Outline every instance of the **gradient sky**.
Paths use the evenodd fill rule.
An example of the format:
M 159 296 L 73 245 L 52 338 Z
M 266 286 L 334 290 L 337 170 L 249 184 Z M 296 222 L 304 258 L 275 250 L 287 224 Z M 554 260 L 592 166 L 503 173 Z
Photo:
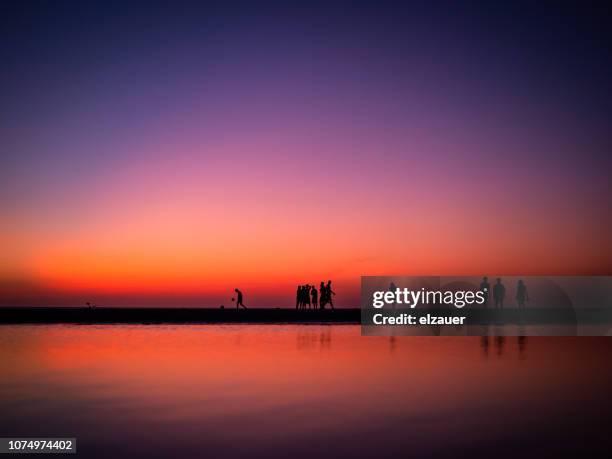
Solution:
M 247 306 L 291 306 L 296 284 L 334 279 L 339 305 L 358 305 L 359 275 L 542 274 L 612 274 L 610 175 L 612 168 L 611 14 L 603 8 L 517 3 L 511 7 L 485 2 L 460 8 L 452 2 L 397 7 L 377 2 L 304 2 L 302 6 L 256 2 L 193 5 L 181 3 L 50 2 L 2 2 L 0 16 L 0 305 L 79 305 L 88 300 L 105 305 L 227 305 L 233 287 L 243 288 Z

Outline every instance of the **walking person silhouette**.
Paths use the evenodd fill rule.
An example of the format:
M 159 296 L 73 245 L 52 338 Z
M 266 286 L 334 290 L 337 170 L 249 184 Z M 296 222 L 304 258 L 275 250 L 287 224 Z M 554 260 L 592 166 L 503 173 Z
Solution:
M 247 309 L 243 302 L 243 294 L 240 290 L 236 288 L 235 291 L 237 295 L 236 301 L 236 305 L 237 309 L 238 310 L 241 305 L 244 309 Z

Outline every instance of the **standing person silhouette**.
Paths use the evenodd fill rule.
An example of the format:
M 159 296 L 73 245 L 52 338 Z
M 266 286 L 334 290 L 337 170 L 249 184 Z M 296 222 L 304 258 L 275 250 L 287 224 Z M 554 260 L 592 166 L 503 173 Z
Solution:
M 306 309 L 310 309 L 311 307 L 310 289 L 310 285 L 306 283 L 303 287 L 303 294 L 304 308 Z
M 495 303 L 495 307 L 498 308 L 503 308 L 503 304 L 505 296 L 505 286 L 501 283 L 501 278 L 497 278 L 497 281 L 493 288 L 493 298 Z
M 318 292 L 315 286 L 313 284 L 311 288 L 312 305 L 313 309 L 318 309 Z
M 488 281 L 488 276 L 484 276 L 482 281 L 480 285 L 480 291 L 484 293 L 484 301 L 483 306 L 486 308 L 488 305 L 490 293 L 490 285 Z
M 328 300 L 327 299 L 328 296 L 325 285 L 323 281 L 321 281 L 320 286 L 320 309 L 324 309 L 326 304 Z
M 301 285 L 299 285 L 297 286 L 296 297 L 296 309 L 300 309 L 302 296 L 302 289 Z
M 240 290 L 236 288 L 235 291 L 237 295 L 236 301 L 236 305 L 237 309 L 238 310 L 241 305 L 244 309 L 247 309 L 243 302 L 243 294 Z
M 304 286 L 302 285 L 300 285 L 299 296 L 299 302 L 300 306 L 299 309 L 303 309 L 305 308 L 304 293 Z
M 525 307 L 525 302 L 530 300 L 529 299 L 527 289 L 522 279 L 518 281 L 516 297 L 519 308 L 520 309 L 524 309 Z
M 327 295 L 328 295 L 327 298 L 332 310 L 334 309 L 332 298 L 332 295 L 335 295 L 335 292 L 332 290 L 331 285 L 332 281 L 330 280 L 329 279 L 326 287 Z

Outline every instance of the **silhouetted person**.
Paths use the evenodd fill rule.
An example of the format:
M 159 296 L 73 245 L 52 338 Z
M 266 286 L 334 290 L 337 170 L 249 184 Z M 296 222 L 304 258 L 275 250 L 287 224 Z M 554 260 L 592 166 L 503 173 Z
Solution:
M 312 305 L 313 309 L 317 309 L 318 307 L 318 292 L 314 285 L 312 286 L 311 287 L 311 293 Z
M 503 308 L 503 304 L 505 296 L 505 286 L 501 283 L 501 278 L 497 278 L 497 281 L 493 288 L 493 298 L 495 303 L 495 307 L 498 308 L 498 307 Z
M 335 293 L 332 289 L 331 286 L 332 281 L 330 280 L 328 280 L 328 282 L 326 286 L 327 299 L 330 305 L 332 310 L 334 309 L 332 298 L 332 295 L 335 295 Z
M 325 305 L 327 302 L 327 293 L 325 285 L 323 281 L 321 281 L 320 286 L 319 292 L 320 294 L 320 309 L 324 309 Z
M 525 305 L 525 302 L 529 301 L 529 299 L 527 289 L 523 281 L 521 280 L 518 281 L 516 297 L 519 308 L 520 309 L 524 309 Z
M 483 280 L 480 285 L 480 292 L 481 290 L 484 294 L 484 298 L 485 298 L 483 305 L 486 308 L 488 305 L 490 293 L 490 285 L 488 281 L 488 277 L 484 276 L 486 277 L 483 277 Z
M 296 309 L 300 309 L 301 303 L 302 293 L 301 289 L 302 289 L 301 285 L 299 285 L 297 286 L 296 295 Z
M 311 305 L 310 294 L 310 286 L 311 285 L 307 284 L 303 286 L 303 298 L 304 308 L 306 309 L 310 309 Z
M 305 309 L 306 303 L 305 299 L 306 291 L 306 287 L 305 285 L 301 285 L 300 288 L 299 299 L 300 309 Z
M 235 291 L 237 295 L 236 302 L 236 306 L 238 310 L 241 305 L 244 309 L 247 309 L 243 302 L 243 294 L 240 290 L 236 288 Z

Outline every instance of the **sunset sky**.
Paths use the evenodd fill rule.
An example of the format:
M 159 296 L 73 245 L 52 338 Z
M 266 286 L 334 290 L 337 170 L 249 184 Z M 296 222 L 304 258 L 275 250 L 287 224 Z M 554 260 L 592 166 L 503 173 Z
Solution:
M 459 10 L 453 3 L 427 2 L 427 8 L 357 3 L 304 2 L 301 6 L 253 2 L 194 5 L 176 3 L 137 5 L 49 2 L 2 2 L 0 21 L 0 305 L 80 305 L 89 300 L 111 306 L 227 306 L 234 287 L 244 289 L 247 306 L 293 306 L 296 284 L 333 279 L 340 306 L 357 306 L 360 275 L 540 274 L 611 275 L 612 65 L 609 52 L 612 36 L 600 11 L 570 9 L 553 4 L 536 8 L 528 2 L 505 8 L 490 2 Z

